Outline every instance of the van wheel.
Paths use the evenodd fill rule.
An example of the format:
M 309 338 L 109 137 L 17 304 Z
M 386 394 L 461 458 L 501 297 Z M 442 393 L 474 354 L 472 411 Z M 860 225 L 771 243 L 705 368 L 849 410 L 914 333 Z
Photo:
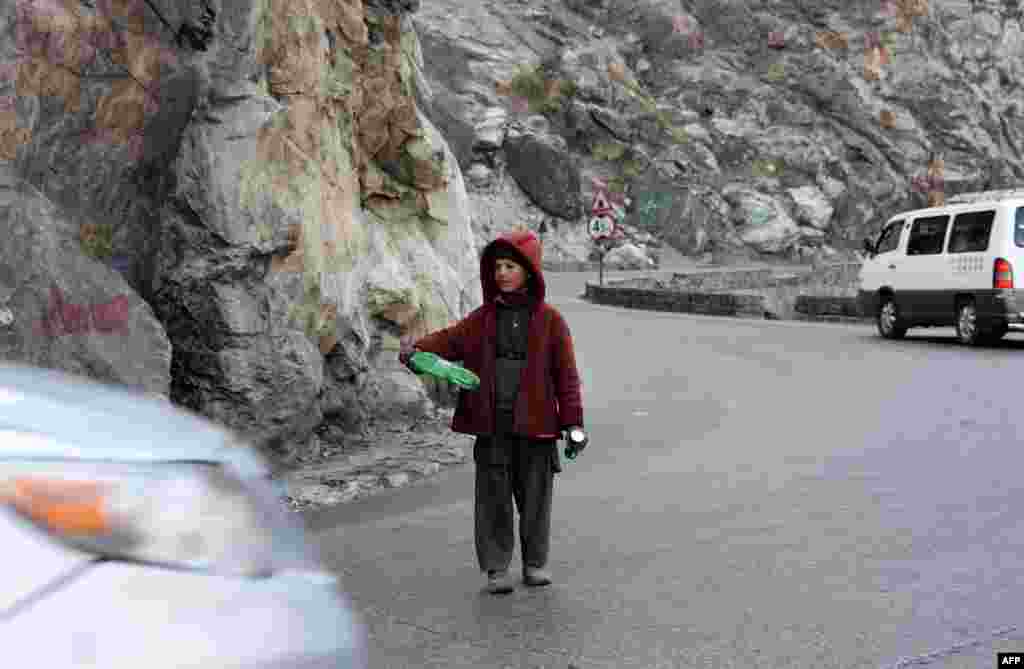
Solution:
M 895 303 L 892 297 L 882 296 L 877 316 L 876 322 L 879 333 L 883 338 L 890 339 L 901 339 L 906 335 L 907 328 L 900 325 L 899 319 Z
M 959 342 L 965 345 L 972 346 L 982 345 L 993 341 L 999 338 L 998 331 L 987 331 L 979 328 L 976 308 L 973 300 L 968 299 L 959 304 L 956 323 L 956 331 Z

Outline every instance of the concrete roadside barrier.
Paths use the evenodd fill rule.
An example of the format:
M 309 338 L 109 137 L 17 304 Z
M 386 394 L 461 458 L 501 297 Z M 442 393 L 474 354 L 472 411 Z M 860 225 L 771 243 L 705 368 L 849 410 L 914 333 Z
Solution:
M 856 294 L 860 263 L 835 263 L 824 265 L 752 267 L 656 275 L 619 281 L 606 282 L 604 286 L 588 283 L 584 298 L 596 303 L 638 309 L 782 320 L 870 323 L 874 316 L 862 314 Z
M 586 286 L 585 298 L 599 304 L 657 311 L 664 311 L 753 318 L 765 318 L 764 296 L 754 291 L 743 291 L 732 293 L 717 293 L 683 292 L 665 289 L 614 285 L 602 286 L 588 282 Z
M 854 297 L 815 296 L 801 295 L 796 298 L 795 311 L 795 320 L 864 323 L 871 323 L 874 319 L 873 315 L 863 313 L 858 299 Z

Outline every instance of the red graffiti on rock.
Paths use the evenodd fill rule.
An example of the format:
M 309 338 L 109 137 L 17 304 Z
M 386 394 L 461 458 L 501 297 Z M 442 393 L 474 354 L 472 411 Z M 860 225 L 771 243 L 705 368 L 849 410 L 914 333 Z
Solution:
M 59 336 L 69 334 L 83 334 L 92 330 L 105 334 L 128 334 L 129 302 L 127 295 L 120 295 L 107 302 L 89 306 L 67 302 L 59 288 L 51 287 L 50 301 L 45 318 L 37 325 L 36 334 L 48 336 Z

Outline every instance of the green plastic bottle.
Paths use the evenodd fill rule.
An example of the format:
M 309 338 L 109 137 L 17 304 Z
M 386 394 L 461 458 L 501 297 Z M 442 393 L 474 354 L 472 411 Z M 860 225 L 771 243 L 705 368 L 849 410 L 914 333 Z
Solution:
M 437 378 L 445 380 L 467 390 L 476 391 L 480 385 L 480 378 L 471 371 L 457 364 L 444 359 L 437 355 L 429 352 L 417 351 L 410 358 L 410 366 L 416 374 L 428 374 Z

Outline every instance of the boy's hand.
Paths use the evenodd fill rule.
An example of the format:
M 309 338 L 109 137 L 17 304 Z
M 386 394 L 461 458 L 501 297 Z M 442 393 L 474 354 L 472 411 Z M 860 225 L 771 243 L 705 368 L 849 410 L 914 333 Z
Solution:
M 410 363 L 410 359 L 415 350 L 413 343 L 413 336 L 408 334 L 400 337 L 400 344 L 399 361 L 404 365 L 408 367 Z
M 567 450 L 574 452 L 574 456 L 577 455 L 583 451 L 589 443 L 589 437 L 581 426 L 570 426 L 566 431 Z M 569 438 L 570 434 L 573 430 L 578 430 L 583 433 L 583 441 L 578 443 L 574 442 Z

